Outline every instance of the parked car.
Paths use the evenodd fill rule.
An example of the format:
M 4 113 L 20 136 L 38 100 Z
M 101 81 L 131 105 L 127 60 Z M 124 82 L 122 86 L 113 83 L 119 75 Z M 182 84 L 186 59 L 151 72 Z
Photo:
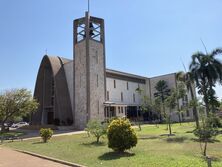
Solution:
M 26 122 L 19 122 L 17 123 L 13 123 L 11 127 L 13 128 L 17 128 L 22 127 L 30 124 Z
M 4 123 L 5 128 L 6 127 L 9 127 L 13 124 L 8 123 Z M 1 126 L 2 122 L 1 124 L 0 122 L 0 128 Z

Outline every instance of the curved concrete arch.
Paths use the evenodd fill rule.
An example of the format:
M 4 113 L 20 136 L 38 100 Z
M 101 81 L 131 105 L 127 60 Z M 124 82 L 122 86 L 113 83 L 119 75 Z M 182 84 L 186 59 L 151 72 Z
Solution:
M 35 124 L 52 124 L 54 121 L 54 119 L 59 119 L 61 124 L 67 124 L 68 120 L 73 120 L 72 110 L 70 98 L 68 90 L 68 87 L 64 69 L 63 65 L 69 60 L 65 59 L 64 60 L 59 57 L 54 57 L 46 55 L 45 55 L 42 60 L 39 69 L 36 82 L 34 94 L 34 97 L 39 101 L 40 105 L 37 111 L 37 112 L 32 115 L 32 123 Z

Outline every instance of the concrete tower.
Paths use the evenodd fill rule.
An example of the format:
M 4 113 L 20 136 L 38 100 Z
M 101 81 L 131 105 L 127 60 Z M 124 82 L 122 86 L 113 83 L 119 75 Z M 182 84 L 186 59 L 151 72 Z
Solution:
M 89 15 L 89 12 L 86 12 L 85 17 L 78 19 L 74 20 L 74 82 L 74 117 L 75 127 L 79 129 L 83 129 L 86 125 L 89 120 L 91 119 L 104 120 L 104 107 L 106 87 L 105 66 L 105 47 L 104 24 L 104 20 L 99 18 L 93 17 Z

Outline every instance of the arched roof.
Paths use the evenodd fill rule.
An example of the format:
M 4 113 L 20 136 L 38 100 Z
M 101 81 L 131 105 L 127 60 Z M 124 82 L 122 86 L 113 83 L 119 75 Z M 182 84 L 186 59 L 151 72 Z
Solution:
M 37 112 L 38 113 L 35 113 L 33 118 L 34 122 L 36 122 L 41 123 L 42 115 L 42 111 L 44 111 L 44 107 L 43 106 L 45 102 L 44 100 L 45 100 L 43 92 L 44 92 L 46 88 L 49 89 L 51 85 L 48 85 L 49 83 L 44 82 L 45 78 L 46 77 L 50 78 L 53 77 L 54 83 L 55 101 L 54 108 L 54 112 L 56 115 L 55 117 L 60 119 L 61 120 L 66 121 L 67 117 L 68 118 L 72 119 L 72 113 L 71 102 L 69 93 L 68 88 L 65 72 L 63 66 L 66 63 L 70 62 L 71 60 L 55 56 L 51 56 L 45 55 L 42 60 L 39 69 L 38 73 L 35 87 L 34 96 L 40 102 L 40 106 Z M 46 68 L 48 72 L 47 73 L 45 77 L 45 70 Z M 50 96 L 52 95 L 47 95 Z

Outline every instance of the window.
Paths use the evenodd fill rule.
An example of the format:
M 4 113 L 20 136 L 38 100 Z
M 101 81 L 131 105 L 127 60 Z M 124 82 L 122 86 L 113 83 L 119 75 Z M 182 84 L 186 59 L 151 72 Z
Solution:
M 52 96 L 51 99 L 51 106 L 54 106 L 54 96 Z
M 125 116 L 127 116 L 127 107 L 125 107 Z
M 99 113 L 99 99 L 98 101 L 98 115 Z
M 118 107 L 118 113 L 120 113 L 120 107 Z
M 98 65 L 98 52 L 97 49 L 95 55 L 96 53 L 96 62 Z
M 185 95 L 185 101 L 188 102 L 188 97 L 189 96 Z
M 114 88 L 116 88 L 116 80 L 114 80 Z
M 182 102 L 183 100 L 183 105 L 186 106 L 187 106 L 188 102 L 188 96 L 186 95 L 184 96 Z
M 182 120 L 184 117 L 184 113 L 182 111 L 181 117 L 182 115 Z
M 79 77 L 79 81 L 80 89 L 82 84 L 81 80 L 82 78 L 81 77 L 81 73 Z
M 121 107 L 121 113 L 123 113 L 123 107 Z
M 135 94 L 133 92 L 133 102 L 135 102 Z
M 123 92 L 121 92 L 121 100 L 123 103 Z
M 127 90 L 129 90 L 129 85 L 127 81 L 126 84 Z
M 109 100 L 109 91 L 107 91 L 107 95 L 105 96 L 107 96 L 107 100 Z
M 190 115 L 189 110 L 186 111 L 186 116 L 189 117 Z
M 97 76 L 97 88 L 99 86 L 98 79 L 98 73 Z
M 107 115 L 107 107 L 104 107 L 104 116 L 106 119 Z
M 52 79 L 52 86 L 51 91 L 51 95 L 54 96 L 54 90 L 55 88 L 54 79 Z

